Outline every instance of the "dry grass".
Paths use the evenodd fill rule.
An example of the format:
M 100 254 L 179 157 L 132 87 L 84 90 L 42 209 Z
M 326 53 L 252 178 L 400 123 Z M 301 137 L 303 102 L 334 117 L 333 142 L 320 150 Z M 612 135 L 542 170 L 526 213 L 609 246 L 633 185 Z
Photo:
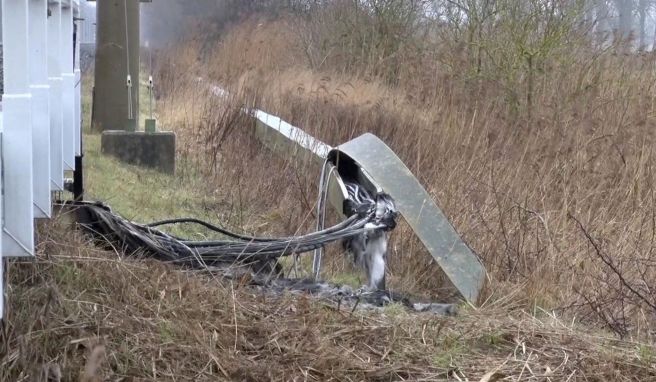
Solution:
M 41 241 L 36 261 L 9 263 L 9 302 L 0 353 L 0 381 L 40 381 L 233 380 L 252 381 L 275 380 L 479 380 L 487 374 L 491 380 L 594 380 L 642 381 L 655 378 L 656 351 L 651 347 L 617 340 L 583 330 L 541 311 L 538 317 L 520 313 L 507 315 L 508 307 L 500 303 L 477 311 L 467 310 L 458 318 L 442 318 L 429 315 L 410 315 L 393 308 L 377 313 L 355 313 L 303 297 L 262 295 L 236 282 L 232 284 L 201 274 L 185 272 L 156 262 L 131 260 L 119 254 L 94 249 L 79 234 L 71 232 L 62 218 L 40 228 Z
M 425 60 L 406 63 L 407 71 L 398 75 L 408 80 L 391 87 L 372 76 L 314 69 L 303 56 L 302 33 L 292 21 L 255 20 L 240 24 L 224 37 L 199 73 L 230 88 L 237 94 L 334 145 L 370 131 L 391 145 L 438 202 L 469 245 L 484 260 L 490 280 L 485 297 L 494 300 L 511 294 L 524 309 L 539 307 L 566 313 L 590 324 L 608 327 L 622 335 L 637 335 L 650 341 L 655 311 L 644 300 L 654 300 L 651 290 L 656 274 L 651 257 L 654 247 L 654 128 L 653 55 L 620 55 L 577 48 L 574 55 L 564 51 L 535 86 L 534 110 L 528 115 L 509 102 L 494 79 L 463 80 L 456 67 Z M 260 202 L 269 201 L 275 211 L 293 210 L 286 228 L 299 227 L 306 221 L 315 194 L 317 169 L 283 162 L 260 152 L 245 124 L 226 140 L 220 151 L 224 168 L 240 168 L 241 185 Z M 391 270 L 393 288 L 440 296 L 450 287 L 410 233 L 403 225 L 394 236 Z M 632 286 L 642 288 L 645 299 L 635 297 L 602 259 L 610 258 Z M 339 257 L 333 257 L 335 276 L 345 269 Z M 182 137 L 191 131 L 170 119 Z M 275 179 L 262 173 L 275 168 Z M 181 80 L 176 89 L 190 86 Z M 198 126 L 198 120 L 190 119 L 188 125 Z M 461 58 L 451 55 L 451 65 Z

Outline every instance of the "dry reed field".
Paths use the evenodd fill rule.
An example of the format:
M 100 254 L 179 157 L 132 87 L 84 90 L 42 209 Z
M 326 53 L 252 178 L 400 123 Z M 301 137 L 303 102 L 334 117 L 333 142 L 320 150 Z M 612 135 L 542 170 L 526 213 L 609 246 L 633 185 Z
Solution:
M 366 132 L 375 133 L 397 152 L 443 209 L 470 247 L 482 258 L 490 275 L 483 303 L 510 298 L 525 309 L 542 308 L 611 330 L 619 335 L 651 340 L 656 304 L 654 264 L 651 254 L 654 247 L 653 147 L 654 115 L 654 57 L 651 53 L 621 54 L 612 49 L 600 51 L 580 45 L 575 52 L 563 49 L 557 59 L 547 60 L 535 80 L 530 100 L 517 96 L 514 104 L 496 79 L 483 76 L 471 79 L 457 70 L 466 67 L 466 57 L 438 57 L 439 49 L 449 48 L 436 43 L 435 62 L 423 57 L 408 57 L 394 85 L 371 73 L 371 68 L 348 71 L 336 64 L 315 68 L 304 50 L 305 25 L 284 17 L 271 20 L 264 18 L 250 19 L 230 30 L 209 54 L 199 38 L 186 42 L 161 55 L 160 83 L 166 84 L 162 104 L 170 104 L 162 116 L 182 137 L 195 136 L 185 147 L 195 147 L 197 142 L 212 142 L 200 156 L 221 158 L 224 168 L 240 167 L 245 151 L 250 158 L 243 185 L 264 201 L 273 194 L 301 220 L 315 196 L 317 168 L 271 160 L 248 135 L 250 125 L 230 116 L 237 107 L 225 106 L 203 93 L 193 102 L 188 94 L 199 94 L 204 85 L 189 81 L 175 67 L 219 83 L 237 93 L 233 103 L 255 105 L 302 128 L 333 146 Z M 404 225 L 394 235 L 390 269 L 395 287 L 436 295 L 449 286 Z M 276 167 L 292 173 L 269 179 L 258 187 L 260 167 Z M 519 81 L 514 93 L 526 93 L 525 82 Z M 207 108 L 223 118 L 205 118 Z

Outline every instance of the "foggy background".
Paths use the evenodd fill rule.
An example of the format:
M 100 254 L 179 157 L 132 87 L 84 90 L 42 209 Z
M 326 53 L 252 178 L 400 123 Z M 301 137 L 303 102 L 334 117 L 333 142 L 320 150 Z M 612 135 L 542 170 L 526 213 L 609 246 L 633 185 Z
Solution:
M 142 3 L 141 9 L 142 33 L 142 45 L 147 41 L 156 48 L 177 41 L 196 31 L 210 39 L 218 37 L 227 26 L 255 12 L 267 12 L 276 13 L 291 9 L 305 9 L 328 2 L 324 0 L 155 0 L 151 3 Z M 597 40 L 611 40 L 618 37 L 632 39 L 635 48 L 652 49 L 656 35 L 656 2 L 652 0 L 585 0 L 576 2 L 582 7 L 583 20 L 591 25 Z M 488 4 L 489 0 L 452 1 L 448 0 L 412 0 L 425 3 L 426 16 L 438 20 L 445 15 L 444 9 L 453 8 L 454 3 L 462 3 L 470 7 L 476 7 L 484 3 Z M 351 2 L 364 4 L 385 3 L 394 0 L 334 0 L 338 2 Z M 463 13 L 462 17 L 466 20 L 467 14 Z
M 291 9 L 307 8 L 326 2 L 322 0 L 155 0 L 151 3 L 141 3 L 141 40 L 144 46 L 147 42 L 157 49 L 180 40 L 196 32 L 205 39 L 217 38 L 226 27 L 256 12 L 267 12 L 276 13 Z M 592 25 L 591 31 L 595 34 L 597 39 L 611 40 L 615 37 L 631 37 L 635 48 L 641 47 L 647 50 L 653 49 L 656 32 L 656 0 L 588 0 L 582 3 L 584 21 Z M 83 1 L 80 26 L 81 43 L 95 43 L 95 2 Z M 446 8 L 454 2 L 446 0 L 426 1 L 427 16 L 439 20 Z M 345 0 L 357 2 L 370 2 L 373 0 Z M 462 1 L 468 4 L 478 1 Z
M 268 10 L 289 5 L 292 1 L 252 0 L 155 0 L 151 3 L 142 3 L 141 8 L 141 34 L 142 44 L 148 43 L 155 48 L 160 48 L 169 43 L 173 43 L 193 33 L 197 33 L 207 39 L 217 38 L 224 29 L 231 23 L 236 22 L 258 10 Z

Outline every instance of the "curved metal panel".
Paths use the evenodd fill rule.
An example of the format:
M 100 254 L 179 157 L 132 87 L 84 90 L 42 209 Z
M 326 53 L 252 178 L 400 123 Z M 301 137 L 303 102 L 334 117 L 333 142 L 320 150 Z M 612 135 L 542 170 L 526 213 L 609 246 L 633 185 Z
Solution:
M 443 213 L 407 167 L 385 143 L 372 134 L 366 134 L 337 147 L 333 148 L 281 119 L 258 110 L 251 113 L 256 120 L 256 135 L 264 145 L 270 149 L 283 155 L 308 158 L 321 163 L 327 158 L 339 167 L 340 159 L 346 159 L 338 170 L 339 174 L 332 173 L 329 179 L 328 192 L 328 200 L 340 214 L 347 195 L 340 177 L 355 177 L 360 184 L 368 185 L 371 192 L 386 192 L 394 198 L 398 209 L 429 252 L 465 299 L 473 303 L 477 301 L 485 279 L 486 271 L 479 259 L 462 240 Z
M 430 253 L 461 294 L 470 302 L 476 302 L 485 279 L 485 269 L 479 259 L 462 240 L 443 213 L 407 167 L 385 143 L 372 134 L 365 134 L 332 150 L 328 157 L 339 166 L 340 156 L 345 155 L 357 163 L 383 190 L 394 198 L 397 208 Z

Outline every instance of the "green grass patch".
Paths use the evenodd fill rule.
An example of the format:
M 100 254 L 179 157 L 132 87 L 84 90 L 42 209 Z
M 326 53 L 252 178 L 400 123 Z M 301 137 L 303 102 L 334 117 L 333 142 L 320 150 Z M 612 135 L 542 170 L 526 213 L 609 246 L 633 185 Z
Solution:
M 85 182 L 87 199 L 103 201 L 112 207 L 114 211 L 131 220 L 143 223 L 164 219 L 183 217 L 194 217 L 224 225 L 220 218 L 223 214 L 215 207 L 226 203 L 217 196 L 208 195 L 200 177 L 190 176 L 181 177 L 164 174 L 156 171 L 122 163 L 114 158 L 100 154 L 100 135 L 88 133 L 85 137 Z M 183 233 L 195 237 L 205 237 L 208 233 L 196 226 L 176 226 L 170 231 L 175 234 Z
M 656 360 L 656 352 L 653 347 L 645 344 L 640 344 L 637 348 L 637 356 L 639 360 L 643 363 L 647 365 L 653 365 Z
M 101 201 L 111 206 L 113 210 L 124 217 L 139 223 L 146 223 L 158 220 L 183 217 L 194 217 L 214 223 L 221 226 L 234 227 L 233 220 L 244 213 L 234 212 L 234 206 L 224 199 L 224 195 L 209 191 L 211 187 L 207 180 L 191 162 L 177 160 L 178 174 L 172 176 L 149 169 L 123 163 L 109 156 L 101 155 L 101 135 L 90 131 L 91 119 L 93 76 L 87 75 L 83 87 L 84 152 L 85 176 L 85 199 Z M 203 239 L 209 237 L 213 234 L 201 227 L 189 225 L 167 226 L 167 232 L 192 238 Z M 148 89 L 142 81 L 140 90 L 141 108 L 139 129 L 143 130 L 143 120 L 148 111 Z
M 433 358 L 433 364 L 437 367 L 447 369 L 451 369 L 457 366 L 459 358 L 467 353 L 467 346 L 460 336 L 448 334 L 441 341 L 441 350 L 435 354 Z

